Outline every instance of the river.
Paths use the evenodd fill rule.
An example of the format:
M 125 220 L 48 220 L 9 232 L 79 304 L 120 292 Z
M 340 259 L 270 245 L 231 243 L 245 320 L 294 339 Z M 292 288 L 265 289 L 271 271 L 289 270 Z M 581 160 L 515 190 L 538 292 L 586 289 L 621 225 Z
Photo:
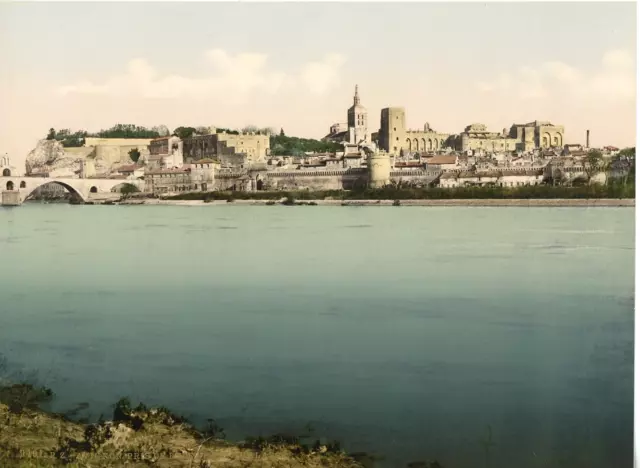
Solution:
M 633 399 L 634 209 L 625 208 L 336 207 L 308 206 L 80 206 L 28 203 L 20 207 L 0 209 L 0 349 L 14 375 L 34 373 L 57 393 L 53 409 L 66 410 L 83 401 L 90 404 L 89 416 L 110 415 L 110 405 L 123 395 L 150 404 L 162 404 L 199 422 L 213 416 L 232 438 L 277 432 L 301 432 L 309 423 L 316 437 L 338 438 L 348 450 L 376 452 L 386 459 L 379 466 L 401 467 L 411 460 L 437 459 L 446 467 L 626 467 L 632 464 Z

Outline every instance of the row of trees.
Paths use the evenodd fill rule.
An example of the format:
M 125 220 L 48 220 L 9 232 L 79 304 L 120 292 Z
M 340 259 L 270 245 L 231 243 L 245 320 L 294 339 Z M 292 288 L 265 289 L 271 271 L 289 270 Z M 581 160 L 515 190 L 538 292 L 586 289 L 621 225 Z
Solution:
M 79 147 L 83 146 L 85 139 L 89 134 L 85 131 L 78 131 L 72 133 L 70 129 L 65 129 L 56 131 L 55 129 L 51 128 L 47 136 L 46 140 L 56 140 L 61 142 L 64 147 Z
M 69 129 L 64 129 L 56 131 L 54 128 L 50 128 L 46 140 L 56 140 L 61 142 L 64 147 L 78 147 L 83 146 L 87 137 L 108 138 L 126 138 L 130 139 L 141 138 L 157 138 L 163 136 L 168 136 L 170 133 L 166 126 L 159 126 L 148 128 L 131 124 L 117 124 L 110 128 L 101 130 L 98 132 L 92 133 L 82 130 L 73 132 Z
M 101 130 L 92 134 L 84 130 L 75 131 L 73 132 L 69 129 L 56 130 L 51 128 L 47 136 L 47 140 L 56 140 L 61 142 L 64 147 L 79 147 L 83 145 L 87 137 L 110 138 L 157 138 L 171 135 L 175 135 L 182 139 L 189 138 L 195 135 L 206 135 L 210 132 L 209 127 L 203 126 L 194 127 L 188 126 L 179 126 L 172 132 L 164 125 L 148 128 L 131 124 L 117 124 L 110 128 Z M 247 126 L 242 129 L 243 132 L 275 133 L 274 129 L 266 128 L 259 128 L 255 126 Z M 221 133 L 225 132 L 239 135 L 240 131 L 227 128 L 217 128 L 215 133 Z

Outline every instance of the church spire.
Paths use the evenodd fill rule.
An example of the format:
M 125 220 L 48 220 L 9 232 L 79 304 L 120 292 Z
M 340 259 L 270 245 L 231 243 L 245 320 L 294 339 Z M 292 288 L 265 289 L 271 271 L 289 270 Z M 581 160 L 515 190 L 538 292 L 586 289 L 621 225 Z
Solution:
M 355 88 L 354 101 L 354 105 L 359 105 L 360 103 L 360 98 L 358 92 L 358 85 L 356 84 Z

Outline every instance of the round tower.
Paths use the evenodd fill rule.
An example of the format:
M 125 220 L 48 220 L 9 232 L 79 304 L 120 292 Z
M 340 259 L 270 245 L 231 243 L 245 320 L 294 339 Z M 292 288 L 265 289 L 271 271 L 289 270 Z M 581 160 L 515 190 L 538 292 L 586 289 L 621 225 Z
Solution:
M 377 152 L 370 152 L 368 156 L 369 188 L 380 188 L 390 184 L 391 178 L 390 174 L 391 172 L 391 161 L 389 153 L 375 151 Z

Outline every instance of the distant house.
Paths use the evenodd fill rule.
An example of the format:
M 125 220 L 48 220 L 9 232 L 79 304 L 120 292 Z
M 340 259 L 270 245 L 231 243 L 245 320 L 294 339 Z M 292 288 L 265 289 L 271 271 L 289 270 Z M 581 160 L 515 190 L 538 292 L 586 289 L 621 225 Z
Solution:
M 542 184 L 544 177 L 543 169 L 508 169 L 503 171 L 499 170 L 452 171 L 443 173 L 440 177 L 440 186 L 446 188 L 476 186 L 486 186 L 490 185 L 504 187 L 516 187 Z
M 432 157 L 425 160 L 426 164 L 426 168 L 432 170 L 452 170 L 458 167 L 458 155 L 437 155 Z
M 131 165 L 126 165 L 116 168 L 114 172 L 119 175 L 125 176 L 128 178 L 133 178 L 137 179 L 144 176 L 144 165 L 133 164 Z

